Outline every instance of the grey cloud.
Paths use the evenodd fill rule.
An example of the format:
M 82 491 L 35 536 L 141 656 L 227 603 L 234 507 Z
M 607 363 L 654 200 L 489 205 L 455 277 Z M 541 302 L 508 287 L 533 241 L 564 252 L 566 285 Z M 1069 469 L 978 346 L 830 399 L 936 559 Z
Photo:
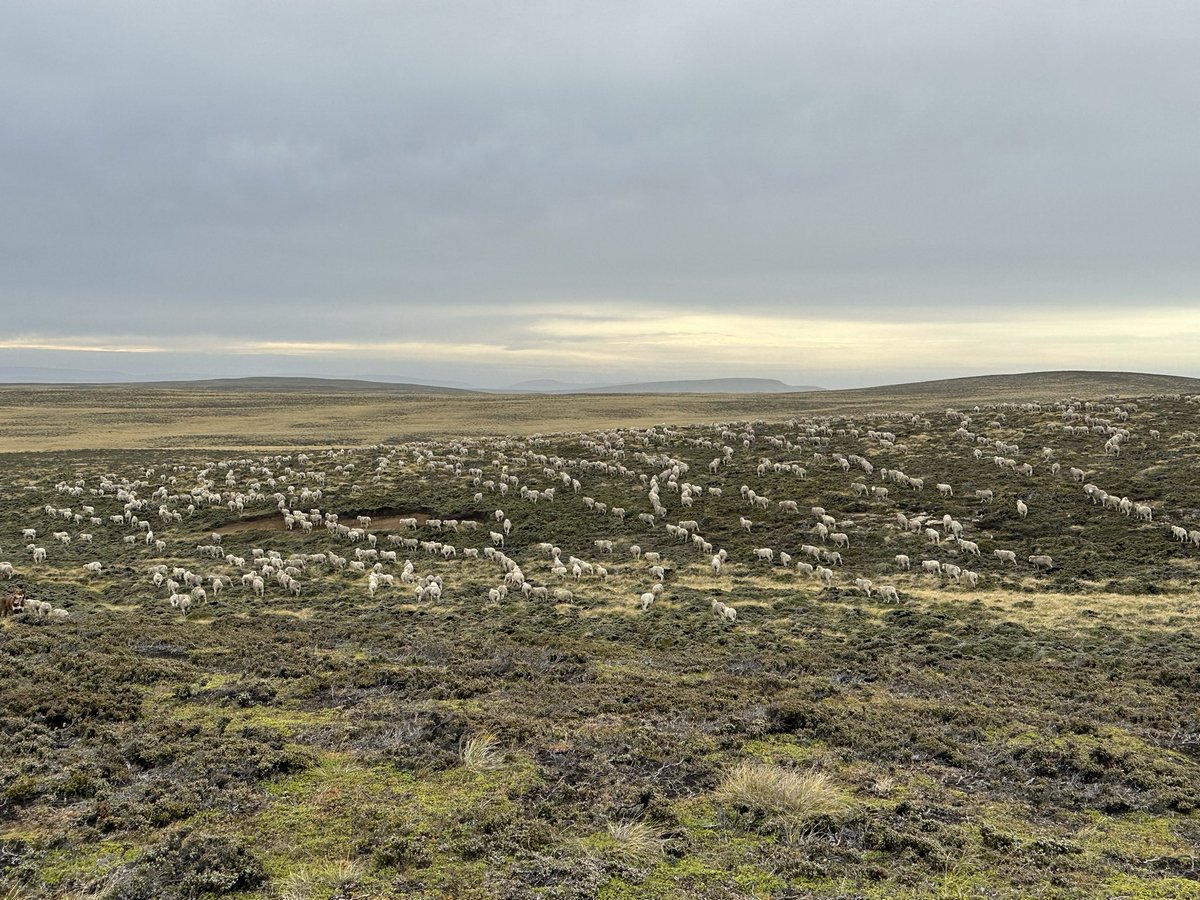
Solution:
M 1195 209 L 1200 208 L 1200 35 L 1189 3 L 898 3 L 371 3 L 24 4 L 7 12 L 0 44 L 0 203 L 0 301 L 15 332 L 125 334 L 274 330 L 289 339 L 338 338 L 381 329 L 448 340 L 466 327 L 420 309 L 501 310 L 523 304 L 623 301 L 665 309 L 719 308 L 913 318 L 966 308 L 1110 307 L 1196 301 L 1200 280 Z

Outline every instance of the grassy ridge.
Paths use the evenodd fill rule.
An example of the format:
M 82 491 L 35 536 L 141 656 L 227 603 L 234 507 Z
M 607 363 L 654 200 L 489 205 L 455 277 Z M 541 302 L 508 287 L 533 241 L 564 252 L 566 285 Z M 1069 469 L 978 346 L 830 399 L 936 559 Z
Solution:
M 664 422 L 691 424 L 715 421 L 786 420 L 796 416 L 870 414 L 997 402 L 1049 401 L 1063 397 L 1142 396 L 1151 394 L 1200 392 L 1200 379 L 1128 373 L 1053 372 L 1006 376 L 987 376 L 855 390 L 791 394 L 701 395 L 480 395 L 435 388 L 415 393 L 390 386 L 370 391 L 336 390 L 223 391 L 182 386 L 151 388 L 141 385 L 81 386 L 0 386 L 0 453 L 57 449 L 222 447 L 231 449 L 353 446 L 455 435 L 472 436 L 569 432 L 616 427 L 646 427 Z

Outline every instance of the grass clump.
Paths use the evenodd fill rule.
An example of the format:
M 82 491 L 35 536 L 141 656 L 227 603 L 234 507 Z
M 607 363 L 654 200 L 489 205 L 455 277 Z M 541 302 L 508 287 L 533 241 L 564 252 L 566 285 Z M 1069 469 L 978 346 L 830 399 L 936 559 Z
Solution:
M 609 822 L 608 829 L 612 852 L 617 856 L 634 863 L 648 861 L 661 855 L 663 851 L 663 836 L 655 827 L 642 822 L 630 822 Z
M 813 770 L 803 771 L 759 762 L 743 761 L 726 773 L 716 791 L 718 800 L 736 808 L 788 826 L 801 825 L 821 817 L 834 816 L 844 812 L 847 806 L 833 781 L 826 774 Z
M 498 738 L 493 732 L 485 730 L 465 738 L 460 746 L 459 755 L 463 767 L 478 773 L 494 771 L 500 768 L 504 762 L 503 752 L 500 747 Z
M 349 859 L 335 861 L 331 866 L 307 866 L 293 872 L 286 878 L 279 893 L 280 900 L 316 900 L 320 898 L 332 896 L 353 896 L 355 886 L 363 879 L 363 868 L 359 862 Z

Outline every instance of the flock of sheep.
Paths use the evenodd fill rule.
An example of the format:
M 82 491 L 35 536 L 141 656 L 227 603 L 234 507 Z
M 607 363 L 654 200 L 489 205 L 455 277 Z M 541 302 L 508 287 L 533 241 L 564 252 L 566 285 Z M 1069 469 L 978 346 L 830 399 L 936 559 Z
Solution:
M 1004 546 L 976 521 L 1002 495 L 1017 523 L 1040 515 L 1036 498 L 1046 482 L 1076 484 L 1081 500 L 1138 528 L 1163 528 L 1165 539 L 1200 549 L 1200 531 L 1165 500 L 1138 501 L 1092 482 L 1112 479 L 1105 466 L 1125 453 L 1196 447 L 1197 433 L 1138 426 L 1164 403 L 1198 403 L 1195 397 L 1158 397 L 1138 402 L 1064 400 L 916 414 L 822 417 L 778 423 L 750 422 L 406 444 L 141 466 L 125 472 L 77 472 L 50 483 L 31 482 L 19 534 L 25 550 L 0 564 L 0 577 L 24 582 L 28 597 L 6 614 L 65 619 L 70 612 L 36 599 L 38 580 L 131 581 L 132 595 L 187 613 L 229 591 L 250 602 L 307 597 L 311 590 L 365 595 L 369 602 L 435 604 L 454 594 L 461 602 L 505 603 L 517 595 L 527 602 L 570 604 L 617 576 L 633 610 L 649 611 L 677 577 L 711 587 L 708 611 L 721 623 L 736 624 L 739 614 L 721 580 L 727 574 L 756 577 L 766 569 L 894 604 L 917 578 L 973 589 L 1003 571 L 1035 577 L 1056 568 L 1056 560 L 1039 546 Z M 439 513 L 378 516 L 362 510 L 394 507 L 403 496 Z M 972 515 L 931 512 L 929 502 L 963 502 Z M 1022 419 L 1019 436 L 1009 432 L 1008 417 Z M 945 451 L 934 458 L 928 448 L 932 439 Z

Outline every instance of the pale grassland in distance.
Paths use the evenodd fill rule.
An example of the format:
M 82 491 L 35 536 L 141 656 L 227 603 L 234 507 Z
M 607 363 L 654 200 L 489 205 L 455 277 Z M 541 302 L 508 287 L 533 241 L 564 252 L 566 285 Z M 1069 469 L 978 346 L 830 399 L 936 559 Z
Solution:
M 1152 375 L 1065 372 L 1014 376 L 991 376 L 857 390 L 780 394 L 534 395 L 468 394 L 256 392 L 188 388 L 179 390 L 126 385 L 68 387 L 15 385 L 0 387 L 0 452 L 97 449 L 244 448 L 258 449 L 327 446 L 359 446 L 385 442 L 465 436 L 572 432 L 614 427 L 643 427 L 664 423 L 683 425 L 717 421 L 785 420 L 791 417 L 925 409 L 931 406 L 1061 399 L 1066 396 L 1139 395 L 1158 392 L 1200 392 L 1200 380 Z

